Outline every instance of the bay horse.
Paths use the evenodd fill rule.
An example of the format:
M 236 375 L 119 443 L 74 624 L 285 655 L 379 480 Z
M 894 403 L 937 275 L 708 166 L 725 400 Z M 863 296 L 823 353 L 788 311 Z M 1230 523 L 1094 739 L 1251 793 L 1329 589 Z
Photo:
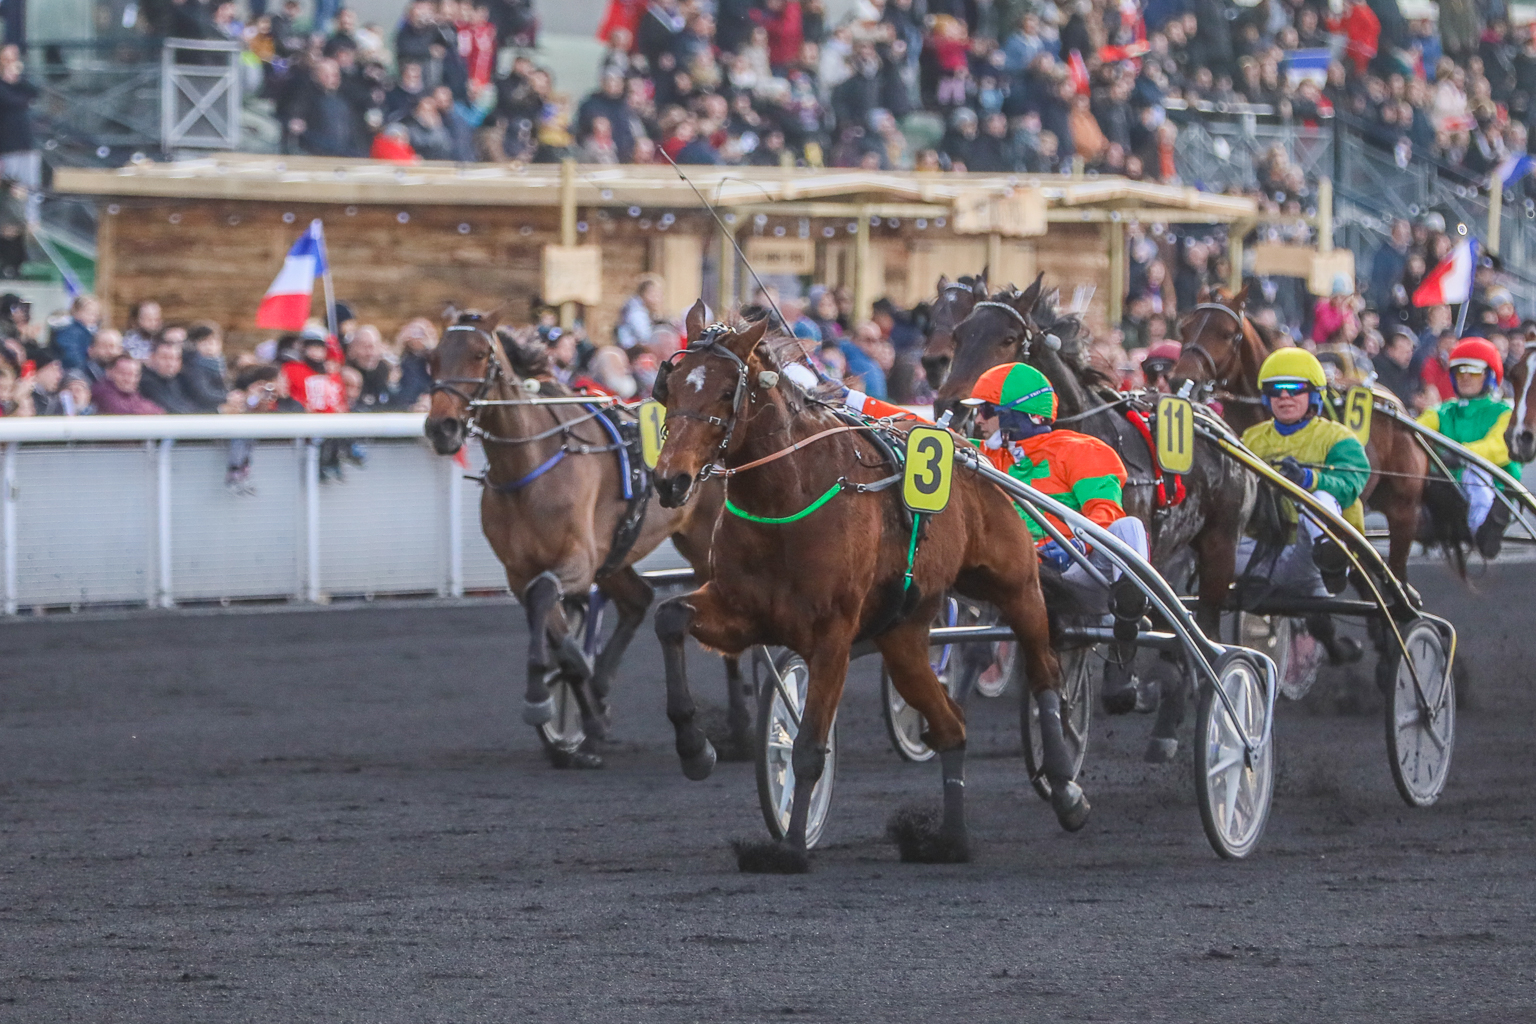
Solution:
M 1117 452 L 1128 472 L 1121 502 L 1127 514 L 1142 520 L 1148 529 L 1151 564 L 1170 579 L 1186 578 L 1191 567 L 1198 574 L 1196 622 L 1208 636 L 1218 636 L 1222 608 L 1236 575 L 1237 548 L 1258 493 L 1252 476 L 1206 441 L 1197 437 L 1192 470 L 1183 476 L 1184 498 L 1171 503 L 1170 483 L 1156 473 L 1148 439 L 1123 411 L 1133 400 L 1113 389 L 1111 380 L 1086 365 L 1080 318 L 1057 313 L 1056 290 L 1042 294 L 1043 274 L 1025 291 L 1006 291 L 980 303 L 954 331 L 954 357 L 950 375 L 936 397 L 935 412 L 956 407 L 986 370 L 1003 363 L 1027 362 L 1046 375 L 1058 397 L 1058 422 L 1104 441 Z M 1148 760 L 1166 761 L 1177 751 L 1177 728 L 1183 716 L 1183 685 L 1166 696 L 1147 753 Z M 1126 693 L 1105 702 L 1115 713 L 1132 709 L 1135 694 Z M 1121 650 L 1117 657 L 1133 656 L 1132 650 Z
M 632 566 L 669 536 L 700 578 L 707 578 L 709 535 L 720 506 L 720 487 L 704 488 L 697 501 L 682 509 L 665 508 L 648 488 L 636 501 L 626 500 L 624 475 L 613 436 L 597 420 L 595 408 L 578 405 L 535 406 L 527 398 L 573 396 L 575 392 L 551 376 L 547 349 L 536 341 L 525 345 L 487 316 L 459 314 L 429 358 L 433 381 L 425 434 L 440 455 L 456 454 L 472 430 L 483 438 L 488 465 L 481 500 L 481 526 L 526 614 L 530 633 L 523 721 L 536 727 L 550 720 L 554 710 L 549 683 L 553 671 L 567 679 L 577 697 L 588 741 L 577 751 L 549 750 L 556 767 L 600 767 L 595 741 L 606 737 L 609 723 L 607 699 L 624 654 L 653 599 L 654 589 Z M 590 666 L 566 615 L 586 602 L 592 584 L 615 605 L 618 620 L 613 635 Z M 730 744 L 739 758 L 751 750 L 751 713 L 737 660 L 727 659 Z M 620 521 L 634 513 L 642 516 L 638 527 L 619 537 Z M 499 401 L 500 405 L 474 406 L 478 400 Z
M 948 374 L 954 351 L 953 330 L 971 311 L 976 302 L 985 300 L 988 295 L 988 268 L 984 268 L 976 277 L 962 276 L 952 283 L 942 274 L 937 283 L 938 298 L 929 306 L 929 322 L 921 361 L 929 387 L 938 391 Z
M 1536 377 L 1536 342 L 1527 341 L 1521 354 L 1509 367 L 1506 374 L 1516 404 L 1504 436 L 1511 459 L 1521 463 L 1529 463 L 1536 459 L 1536 402 L 1532 392 Z
M 782 645 L 806 659 L 809 686 L 792 755 L 795 783 L 787 836 L 778 844 L 737 845 L 738 866 L 745 871 L 800 872 L 809 870 L 806 831 L 811 794 L 826 765 L 827 743 L 855 642 L 874 641 L 901 696 L 929 723 L 923 739 L 939 753 L 944 796 L 941 824 L 891 828 L 905 859 L 944 862 L 970 859 L 964 808 L 964 712 L 948 695 L 930 664 L 929 627 L 948 588 L 994 605 L 1019 642 L 1047 734 L 1045 760 L 1059 822 L 1069 831 L 1083 827 L 1090 807 L 1071 770 L 1060 723 L 1060 677 L 1029 531 L 1005 494 L 968 472 L 955 472 L 951 497 L 944 511 L 910 520 L 896 484 L 902 477 L 870 427 L 852 424 L 779 373 L 780 361 L 764 342 L 766 320 L 735 328 L 706 322 L 701 301 L 686 316 L 687 345 L 657 378 L 656 395 L 665 406 L 667 435 L 655 470 L 655 486 L 667 507 L 684 507 L 704 478 L 725 477 L 727 515 L 720 517 L 714 538 L 712 579 L 700 588 L 660 603 L 654 620 L 667 668 L 667 710 L 685 776 L 698 781 L 711 774 L 716 755 L 696 721 L 684 654 L 687 635 L 723 653 L 738 654 L 755 645 Z
M 1183 352 L 1171 375 L 1176 393 L 1184 381 L 1192 381 L 1220 403 L 1222 416 L 1239 434 L 1266 418 L 1257 377 L 1265 356 L 1290 342 L 1272 336 L 1244 313 L 1249 289 L 1247 285 L 1235 294 L 1223 289 L 1201 294 L 1199 303 L 1178 322 Z M 1366 452 L 1373 472 L 1362 495 L 1367 506 L 1386 516 L 1389 532 L 1388 566 L 1399 580 L 1406 580 L 1408 556 L 1419 531 L 1420 508 L 1424 501 L 1429 457 L 1415 435 L 1386 415 L 1373 417 Z

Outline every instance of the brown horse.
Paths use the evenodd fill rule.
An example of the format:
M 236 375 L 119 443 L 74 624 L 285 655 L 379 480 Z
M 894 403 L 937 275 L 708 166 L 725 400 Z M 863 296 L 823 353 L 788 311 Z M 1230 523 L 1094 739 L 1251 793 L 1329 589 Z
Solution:
M 873 640 L 900 694 L 930 723 L 924 740 L 939 753 L 944 783 L 944 812 L 937 833 L 897 835 L 906 859 L 952 861 L 969 859 L 963 780 L 966 734 L 962 710 L 950 699 L 930 665 L 928 628 L 947 588 L 992 603 L 1017 637 L 1047 730 L 1047 764 L 1058 819 L 1071 831 L 1087 819 L 1088 803 L 1073 779 L 1058 718 L 1060 675 L 1028 530 L 1003 493 L 966 472 L 958 472 L 945 510 L 909 524 L 892 467 L 870 428 L 850 425 L 779 374 L 780 363 L 762 342 L 765 322 L 737 328 L 705 324 L 702 302 L 686 316 L 688 346 L 658 382 L 657 395 L 666 406 L 668 435 L 656 467 L 656 486 L 666 506 L 682 507 L 705 477 L 727 476 L 727 514 L 720 519 L 713 546 L 714 576 L 704 587 L 661 603 L 655 619 L 667 666 L 668 710 L 685 776 L 707 778 L 716 755 L 697 724 L 686 672 L 684 642 L 689 633 L 707 647 L 736 655 L 754 645 L 782 645 L 802 656 L 809 666 L 808 692 L 792 756 L 796 784 L 786 840 L 775 846 L 738 846 L 742 870 L 807 871 L 806 828 L 811 794 L 825 767 L 828 739 L 855 641 Z
M 1058 397 L 1058 420 L 1070 421 L 1068 427 L 1099 438 L 1116 450 L 1128 472 L 1122 506 L 1147 525 L 1152 565 L 1169 578 L 1186 578 L 1191 557 L 1198 576 L 1196 621 L 1208 636 L 1217 636 L 1223 604 L 1236 574 L 1236 549 L 1253 506 L 1257 491 L 1250 475 L 1202 439 L 1197 439 L 1193 468 L 1183 477 L 1185 499 L 1159 508 L 1158 488 L 1169 484 L 1156 478 L 1147 441 L 1122 410 L 1131 400 L 1109 387 L 1109 380 L 1085 365 L 1079 318 L 1056 313 L 1056 290 L 1042 294 L 1042 275 L 1024 292 L 1006 291 L 980 304 L 955 330 L 954 358 L 950 376 L 936 397 L 935 410 L 956 407 L 986 370 L 1000 364 L 1023 360 L 1043 372 Z M 1164 701 L 1147 758 L 1164 761 L 1174 753 L 1184 694 L 1181 687 L 1173 700 Z M 1105 697 L 1109 711 L 1124 712 L 1135 706 L 1133 691 Z M 1134 648 L 1115 651 L 1118 658 L 1134 658 Z
M 952 283 L 942 274 L 937 283 L 938 298 L 930 305 L 928 328 L 921 360 L 930 389 L 939 390 L 949 373 L 954 353 L 953 330 L 969 314 L 977 301 L 985 301 L 988 295 L 988 268 L 984 268 L 976 277 L 962 276 Z
M 1515 399 L 1515 407 L 1505 434 L 1505 441 L 1512 459 L 1521 463 L 1536 461 L 1536 404 L 1533 400 L 1533 385 L 1536 381 L 1536 342 L 1527 342 L 1521 355 L 1507 370 L 1507 379 Z
M 1287 343 L 1269 336 L 1245 314 L 1248 286 L 1234 294 L 1221 289 L 1213 295 L 1202 294 L 1200 303 L 1180 320 L 1179 328 L 1184 350 L 1172 373 L 1176 392 L 1184 381 L 1193 382 L 1221 403 L 1223 418 L 1239 433 L 1266 418 L 1258 384 L 1258 372 L 1265 357 Z M 1374 418 L 1366 450 L 1373 471 L 1363 496 L 1367 505 L 1385 515 L 1389 529 L 1389 566 L 1400 581 L 1406 579 L 1407 559 L 1419 528 L 1419 511 L 1424 498 L 1428 456 L 1415 435 L 1386 415 Z
M 530 633 L 523 721 L 536 727 L 550 720 L 554 710 L 548 680 L 557 672 L 573 683 L 589 744 L 575 752 L 550 750 L 556 766 L 595 767 L 602 763 L 589 745 L 607 734 L 607 697 L 625 651 L 654 597 L 653 588 L 632 566 L 670 536 L 698 573 L 707 573 L 708 538 L 719 509 L 720 488 L 711 487 L 685 509 L 663 508 L 653 492 L 629 501 L 614 439 L 596 419 L 595 408 L 573 405 L 535 406 L 524 399 L 575 395 L 551 377 L 547 351 L 536 343 L 525 346 L 477 314 L 463 314 L 448 328 L 430 360 L 434 383 L 424 432 L 440 455 L 456 454 L 472 428 L 484 438 L 488 467 L 481 503 L 482 529 L 525 610 Z M 583 604 L 593 584 L 615 605 L 619 620 L 611 638 L 590 666 L 566 614 Z M 750 713 L 737 661 L 727 660 L 731 743 L 740 753 L 750 750 Z M 643 515 L 638 528 L 620 532 L 620 522 L 633 513 Z M 480 399 L 510 404 L 475 406 Z

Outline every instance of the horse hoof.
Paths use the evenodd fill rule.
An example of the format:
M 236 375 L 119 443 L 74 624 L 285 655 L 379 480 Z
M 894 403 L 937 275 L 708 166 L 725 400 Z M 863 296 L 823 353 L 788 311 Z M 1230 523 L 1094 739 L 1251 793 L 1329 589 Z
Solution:
M 1083 828 L 1088 819 L 1091 807 L 1080 786 L 1074 782 L 1069 781 L 1061 785 L 1053 785 L 1051 802 L 1060 824 L 1067 832 L 1075 832 Z
M 810 863 L 807 851 L 793 848 L 783 842 L 769 843 L 743 841 L 739 840 L 732 843 L 740 871 L 744 873 L 779 874 L 802 874 L 810 872 Z
M 555 703 L 552 696 L 540 702 L 536 702 L 525 700 L 522 715 L 523 721 L 528 725 L 537 727 L 549 723 L 555 716 Z
M 558 769 L 590 770 L 604 768 L 604 762 L 601 756 L 581 749 L 572 750 L 552 749 L 550 755 L 552 766 Z
M 1132 684 L 1115 691 L 1102 693 L 1102 701 L 1105 712 L 1110 715 L 1124 715 L 1137 709 L 1138 699 L 1136 687 Z
M 583 731 L 588 740 L 597 742 L 606 741 L 609 737 L 608 720 L 604 717 L 595 717 L 583 716 Z
M 1174 738 L 1163 738 L 1153 737 L 1149 743 L 1144 756 L 1145 762 L 1153 764 L 1166 764 L 1174 760 L 1178 749 L 1178 740 Z
M 966 863 L 971 860 L 968 836 L 964 831 L 953 833 L 944 831 L 941 826 L 941 814 L 925 808 L 903 808 L 893 814 L 887 823 L 887 837 L 897 846 L 902 862 L 939 864 Z
M 681 758 L 683 772 L 688 779 L 695 781 L 702 781 L 710 776 L 717 761 L 717 754 L 713 745 L 706 738 L 703 750 L 690 757 Z

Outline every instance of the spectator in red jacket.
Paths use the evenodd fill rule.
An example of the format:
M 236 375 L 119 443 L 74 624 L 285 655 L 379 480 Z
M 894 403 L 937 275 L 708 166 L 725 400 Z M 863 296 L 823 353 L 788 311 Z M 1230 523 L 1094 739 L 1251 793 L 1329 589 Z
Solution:
M 290 395 L 312 413 L 337 413 L 347 411 L 344 386 L 336 367 L 331 365 L 327 339 L 322 333 L 307 328 L 302 338 L 301 358 L 283 364 L 282 371 L 287 380 Z
M 92 398 L 99 414 L 108 415 L 156 415 L 165 412 L 160 406 L 142 396 L 138 391 L 141 375 L 140 363 L 124 352 L 112 359 L 106 368 L 105 377 L 92 388 Z
M 597 39 L 609 45 L 611 36 L 615 30 L 622 29 L 627 35 L 628 49 L 633 50 L 639 22 L 645 8 L 644 0 L 610 0 L 609 6 L 597 33 Z
M 768 54 L 771 67 L 776 70 L 791 64 L 799 57 L 804 41 L 801 5 L 799 0 L 765 0 L 763 8 L 750 13 L 755 23 L 764 27 L 768 36 Z

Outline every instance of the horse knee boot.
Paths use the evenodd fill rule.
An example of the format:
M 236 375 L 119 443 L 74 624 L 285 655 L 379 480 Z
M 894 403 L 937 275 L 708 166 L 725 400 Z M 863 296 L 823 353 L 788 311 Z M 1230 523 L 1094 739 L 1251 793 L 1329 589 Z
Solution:
M 548 677 L 552 669 L 547 621 L 549 614 L 561 598 L 561 583 L 552 573 L 546 572 L 538 576 L 527 585 L 521 597 L 529 625 L 529 645 L 525 699 L 522 717 L 526 724 L 540 726 L 552 720 L 555 712 L 554 702 L 548 686 Z
M 1051 784 L 1051 803 L 1061 825 L 1066 831 L 1078 831 L 1087 822 L 1090 806 L 1081 788 L 1073 780 L 1074 771 L 1071 758 L 1066 748 L 1060 712 L 1060 696 L 1055 690 L 1044 690 L 1035 694 L 1042 740 L 1044 773 Z

